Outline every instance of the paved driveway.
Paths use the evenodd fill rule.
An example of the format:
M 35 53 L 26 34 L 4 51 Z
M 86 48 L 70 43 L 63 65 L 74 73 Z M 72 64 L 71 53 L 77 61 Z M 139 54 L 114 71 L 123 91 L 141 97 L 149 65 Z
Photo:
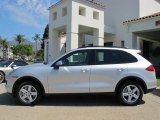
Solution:
M 111 96 L 100 95 L 96 96 L 54 96 L 46 97 L 41 104 L 33 107 L 23 106 L 20 105 L 16 100 L 6 93 L 3 83 L 0 86 L 0 120 L 160 120 L 160 97 L 150 94 L 144 96 L 144 101 L 140 104 L 137 106 L 130 107 L 124 106 L 118 103 L 115 97 Z M 154 93 L 158 92 L 159 93 L 160 91 L 157 91 Z

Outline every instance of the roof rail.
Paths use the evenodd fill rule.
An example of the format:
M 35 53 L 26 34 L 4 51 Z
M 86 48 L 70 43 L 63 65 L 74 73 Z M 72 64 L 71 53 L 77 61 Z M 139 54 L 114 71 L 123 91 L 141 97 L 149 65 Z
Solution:
M 114 46 L 96 46 L 91 45 L 87 46 L 78 47 L 81 48 L 94 47 L 101 47 L 114 48 L 120 48 L 129 49 L 126 47 Z

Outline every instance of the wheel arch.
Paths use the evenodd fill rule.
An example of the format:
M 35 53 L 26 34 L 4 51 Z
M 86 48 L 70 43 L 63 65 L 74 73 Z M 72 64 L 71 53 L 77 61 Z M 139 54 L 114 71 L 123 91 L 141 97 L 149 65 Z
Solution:
M 6 75 L 4 71 L 0 70 L 0 73 L 1 71 L 4 75 L 5 76 Z
M 5 81 L 5 77 L 6 75 L 4 71 L 0 70 L 1 74 L 3 74 L 3 79 L 0 80 L 0 83 L 4 83 Z
M 14 84 L 12 90 L 13 96 L 15 96 L 17 86 L 21 83 L 24 82 L 31 82 L 29 81 L 36 83 L 38 86 L 39 84 L 39 86 L 42 91 L 42 95 L 46 94 L 45 93 L 45 90 L 43 85 L 42 84 L 37 78 L 30 76 L 26 76 L 19 78 Z
M 145 82 L 140 78 L 135 76 L 130 76 L 126 77 L 120 80 L 116 86 L 115 91 L 117 94 L 117 90 L 118 91 L 120 86 L 124 83 L 128 81 L 134 81 L 138 83 L 139 83 L 143 90 L 144 94 L 148 93 L 147 92 L 147 86 Z

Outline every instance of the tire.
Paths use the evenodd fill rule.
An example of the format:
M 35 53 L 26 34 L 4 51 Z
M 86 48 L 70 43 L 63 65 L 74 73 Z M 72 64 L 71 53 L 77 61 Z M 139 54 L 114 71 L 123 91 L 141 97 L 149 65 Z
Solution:
M 125 105 L 131 106 L 136 105 L 141 101 L 142 101 L 143 93 L 142 87 L 138 83 L 133 81 L 128 81 L 130 82 L 127 82 L 121 85 L 118 91 L 118 98 L 122 104 L 123 103 Z
M 42 97 L 42 91 L 38 85 L 32 82 L 23 82 L 21 83 L 17 86 L 16 93 L 15 92 L 16 96 L 16 97 L 19 101 L 21 103 L 24 105 L 30 106 L 35 105 L 39 103 Z
M 0 71 L 0 83 L 3 83 L 5 79 L 5 75 L 4 72 Z

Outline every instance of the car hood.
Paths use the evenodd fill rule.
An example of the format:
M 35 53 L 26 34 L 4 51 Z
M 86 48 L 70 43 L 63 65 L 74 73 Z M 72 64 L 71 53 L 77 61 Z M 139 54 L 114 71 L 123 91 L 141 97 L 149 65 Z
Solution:
M 8 68 L 9 67 L 0 67 L 0 71 L 1 70 Z
M 33 74 L 37 74 L 38 73 L 42 74 L 41 71 L 42 73 L 45 69 L 45 72 L 49 66 L 50 65 L 46 65 L 42 63 L 36 63 L 38 64 L 33 64 L 21 67 L 19 67 L 19 68 L 14 70 L 13 72 L 8 75 L 10 76 L 11 75 L 26 76 L 32 76 Z
M 42 66 L 46 66 L 42 63 L 36 63 L 32 64 L 24 66 L 25 67 L 35 67 L 38 66 L 36 67 Z
M 43 68 L 47 66 L 48 65 L 46 65 L 42 63 L 37 63 L 33 64 L 24 66 L 18 68 L 18 70 L 32 70 L 30 71 L 35 70 L 40 70 L 38 69 Z

